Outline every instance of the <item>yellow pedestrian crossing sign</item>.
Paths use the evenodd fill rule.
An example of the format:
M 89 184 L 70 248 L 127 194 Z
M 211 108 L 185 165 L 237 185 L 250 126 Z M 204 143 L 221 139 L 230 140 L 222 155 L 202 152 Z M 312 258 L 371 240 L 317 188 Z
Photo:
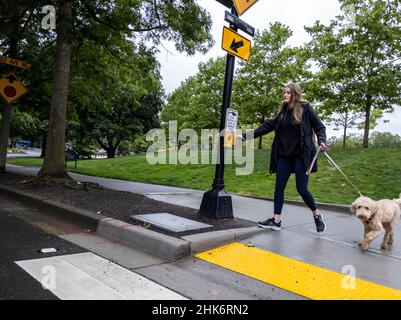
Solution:
M 232 55 L 236 56 L 248 62 L 250 61 L 251 42 L 250 40 L 240 35 L 231 29 L 224 27 L 223 32 L 222 49 L 226 51 Z
M 239 16 L 241 15 L 254 4 L 259 0 L 235 0 L 233 1 L 237 12 Z
M 7 103 L 10 103 L 14 101 L 23 95 L 27 92 L 27 90 L 23 84 L 19 81 L 17 77 L 14 73 L 10 73 L 10 74 L 0 80 L 0 95 L 4 98 Z

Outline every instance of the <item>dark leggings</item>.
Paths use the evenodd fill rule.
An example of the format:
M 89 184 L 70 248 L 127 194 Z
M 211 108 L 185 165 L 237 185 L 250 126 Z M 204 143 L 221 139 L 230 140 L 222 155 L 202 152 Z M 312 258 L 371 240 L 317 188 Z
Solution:
M 293 158 L 279 157 L 277 167 L 276 180 L 274 200 L 274 214 L 281 214 L 284 201 L 284 192 L 289 178 L 291 174 L 291 172 L 295 171 L 296 179 L 296 183 L 297 191 L 304 201 L 307 206 L 313 211 L 317 210 L 316 209 L 316 205 L 314 199 L 312 195 L 308 190 L 308 182 L 309 178 L 306 174 L 306 171 L 303 159 L 301 158 Z

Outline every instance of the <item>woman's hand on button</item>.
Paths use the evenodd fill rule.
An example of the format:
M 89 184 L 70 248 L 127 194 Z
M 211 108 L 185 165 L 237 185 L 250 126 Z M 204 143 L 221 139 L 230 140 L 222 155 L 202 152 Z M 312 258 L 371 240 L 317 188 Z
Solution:
M 241 142 L 246 140 L 241 136 L 243 135 L 237 135 L 236 140 L 236 142 Z

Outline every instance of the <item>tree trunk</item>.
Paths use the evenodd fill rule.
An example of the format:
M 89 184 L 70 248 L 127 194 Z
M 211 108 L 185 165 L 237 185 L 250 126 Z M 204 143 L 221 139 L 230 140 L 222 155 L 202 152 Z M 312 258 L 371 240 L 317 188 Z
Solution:
M 0 133 L 0 173 L 4 173 L 6 170 L 6 166 L 7 150 L 10 131 L 11 123 L 12 110 L 11 109 L 11 104 L 3 103 L 2 114 L 2 119 Z M 13 36 L 10 40 L 9 56 L 14 58 L 17 56 L 18 48 L 18 38 Z M 10 66 L 5 69 L 7 72 L 11 72 L 13 70 Z M 18 32 L 15 33 L 18 34 Z
M 369 96 L 367 99 L 365 111 L 365 117 L 364 136 L 363 141 L 362 148 L 368 148 L 369 140 L 370 123 L 371 111 L 371 99 Z
M 346 147 L 346 145 L 347 135 L 346 137 L 347 133 L 347 126 L 344 126 L 343 141 L 343 149 L 347 148 Z
M 346 141 L 347 137 L 346 134 L 347 134 L 348 118 L 348 111 L 345 116 L 344 130 L 343 135 L 343 149 L 345 149 L 346 145 Z
M 47 133 L 44 133 L 42 137 L 42 147 L 41 156 L 39 157 L 43 158 L 45 157 L 46 151 L 46 147 Z
M 109 150 L 111 151 L 107 151 L 107 158 L 110 159 L 114 159 L 115 157 L 115 151 Z
M 59 3 L 57 31 L 57 38 L 56 61 L 50 112 L 48 133 L 46 147 L 46 151 L 43 166 L 39 173 L 39 176 L 46 176 L 66 178 L 69 177 L 66 171 L 64 155 L 65 143 L 66 110 L 68 94 L 69 77 L 71 54 L 71 45 L 70 32 L 72 16 L 72 6 L 73 0 L 60 0 Z
M 3 106 L 2 111 L 3 109 L 2 116 L 1 126 L 0 137 L 0 173 L 4 173 L 6 170 L 6 166 L 7 150 L 10 130 L 11 118 L 11 105 L 9 104 L 4 103 Z
M 116 148 L 113 148 L 111 147 L 106 149 L 107 154 L 107 158 L 112 159 L 110 158 L 115 158 L 116 154 Z

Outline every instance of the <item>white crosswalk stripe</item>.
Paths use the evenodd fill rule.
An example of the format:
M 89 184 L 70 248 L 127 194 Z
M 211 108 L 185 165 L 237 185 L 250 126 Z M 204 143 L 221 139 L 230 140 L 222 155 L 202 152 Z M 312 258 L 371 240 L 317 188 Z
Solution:
M 63 300 L 156 300 L 186 300 L 186 298 L 160 285 L 99 256 L 89 252 L 87 253 L 75 254 L 38 259 L 18 261 L 16 263 L 38 281 L 48 287 L 49 290 L 59 298 Z

